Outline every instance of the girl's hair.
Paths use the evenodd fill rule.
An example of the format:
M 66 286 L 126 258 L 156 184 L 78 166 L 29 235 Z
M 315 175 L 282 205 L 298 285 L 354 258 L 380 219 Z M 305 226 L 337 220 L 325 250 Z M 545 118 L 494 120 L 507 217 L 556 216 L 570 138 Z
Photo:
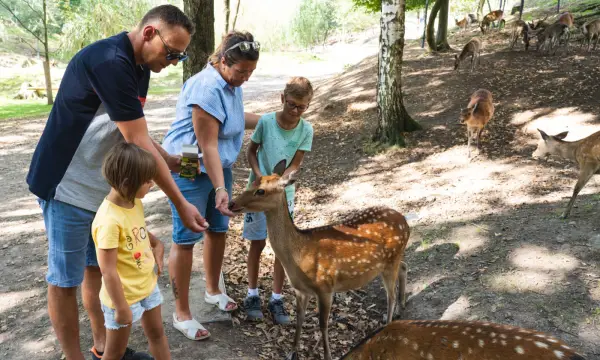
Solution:
M 252 47 L 246 52 L 242 51 L 239 46 L 228 51 L 226 50 L 237 44 L 244 41 L 253 42 L 254 38 L 252 34 L 248 32 L 242 32 L 233 30 L 224 36 L 221 42 L 209 59 L 210 64 L 214 66 L 220 62 L 221 58 L 224 58 L 226 65 L 230 67 L 235 64 L 245 60 L 256 61 L 259 59 L 259 51 L 258 51 Z
M 284 91 L 284 96 L 291 96 L 299 99 L 308 96 L 312 99 L 313 94 L 313 90 L 311 82 L 307 78 L 303 77 L 292 77 L 286 84 Z
M 158 171 L 156 161 L 151 153 L 134 144 L 127 143 L 123 142 L 113 147 L 107 154 L 104 160 L 102 168 L 102 174 L 111 187 L 115 189 L 123 198 L 134 203 L 136 192 L 145 184 L 154 178 Z

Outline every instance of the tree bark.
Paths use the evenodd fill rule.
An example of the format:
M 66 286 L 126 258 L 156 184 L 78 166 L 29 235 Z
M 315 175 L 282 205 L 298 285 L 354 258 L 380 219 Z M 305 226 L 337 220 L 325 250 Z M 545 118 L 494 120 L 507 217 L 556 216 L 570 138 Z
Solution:
M 224 33 L 227 34 L 229 30 L 229 26 L 230 10 L 230 0 L 224 0 L 224 13 L 225 25 L 225 29 Z
M 483 19 L 483 10 L 485 3 L 486 0 L 479 0 L 479 3 L 477 9 L 477 19 L 480 23 Z
M 441 7 L 442 0 L 436 0 L 432 7 L 427 26 L 426 33 L 426 38 L 429 49 L 433 51 L 437 51 L 437 46 L 435 36 L 435 20 Z
M 401 76 L 405 29 L 405 0 L 382 0 L 380 43 L 378 62 L 378 75 L 377 102 L 379 121 L 374 139 L 387 144 L 404 145 L 403 133 L 421 129 L 420 125 L 410 117 L 404 106 L 401 85 Z
M 440 9 L 438 19 L 438 24 L 436 40 L 437 51 L 444 51 L 451 50 L 447 39 L 448 28 L 449 6 L 449 0 L 437 0 L 442 3 Z
M 43 64 L 46 86 L 47 104 L 52 106 L 53 102 L 53 98 L 51 78 L 50 67 L 49 53 L 48 40 L 47 15 L 46 0 L 43 0 L 43 14 L 44 38 L 44 44 L 45 60 Z
M 519 20 L 523 19 L 522 18 L 523 11 L 524 7 L 524 0 L 521 0 L 519 12 Z
M 234 31 L 237 20 L 238 17 L 240 4 L 241 0 L 237 0 L 236 10 L 235 15 L 233 20 L 231 29 Z
M 214 23 L 215 19 L 214 14 L 214 0 L 184 0 L 184 11 L 186 14 L 196 26 L 196 31 L 192 38 L 187 50 L 189 59 L 183 63 L 183 79 L 184 83 L 190 77 L 202 70 L 206 64 L 215 47 L 214 41 L 215 37 Z

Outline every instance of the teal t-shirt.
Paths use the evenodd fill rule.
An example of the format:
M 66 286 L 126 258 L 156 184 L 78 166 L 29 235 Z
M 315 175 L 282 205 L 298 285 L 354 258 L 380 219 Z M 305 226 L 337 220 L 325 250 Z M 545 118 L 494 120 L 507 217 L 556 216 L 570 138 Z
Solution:
M 265 114 L 260 118 L 255 130 L 251 137 L 251 141 L 260 145 L 257 155 L 260 170 L 263 175 L 271 175 L 275 166 L 284 158 L 288 167 L 298 150 L 306 152 L 311 151 L 313 136 L 313 129 L 311 124 L 302 118 L 294 129 L 288 130 L 282 129 L 276 121 L 276 112 Z M 286 195 L 288 200 L 294 199 L 295 193 L 295 186 L 291 185 L 286 188 Z M 248 186 L 256 179 L 252 171 L 250 174 Z

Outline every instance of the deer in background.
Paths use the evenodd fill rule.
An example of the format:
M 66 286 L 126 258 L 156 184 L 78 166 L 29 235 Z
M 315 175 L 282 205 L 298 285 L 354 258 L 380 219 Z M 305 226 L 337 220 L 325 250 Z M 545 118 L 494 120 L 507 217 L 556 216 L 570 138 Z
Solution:
M 389 324 L 370 335 L 341 358 L 341 360 L 368 360 L 372 359 L 387 360 L 457 359 L 466 360 L 519 360 L 523 359 L 532 360 L 585 360 L 585 358 L 563 342 L 549 335 L 539 332 L 511 326 L 489 323 L 462 321 L 424 320 L 399 320 Z
M 463 19 L 459 21 L 455 18 L 455 22 L 456 26 L 463 30 L 464 32 L 467 28 L 468 22 L 467 17 L 464 17 Z
M 600 167 L 600 132 L 597 132 L 587 137 L 577 141 L 569 142 L 563 140 L 567 136 L 568 131 L 552 136 L 548 135 L 543 131 L 538 129 L 541 135 L 537 148 L 532 155 L 533 158 L 547 157 L 553 155 L 566 159 L 574 161 L 578 164 L 579 170 L 578 180 L 573 191 L 573 194 L 564 213 L 560 216 L 564 219 L 568 217 L 578 194 L 594 174 L 599 173 Z
M 592 40 L 596 39 L 595 40 L 594 46 L 593 50 L 595 51 L 598 43 L 600 39 L 600 19 L 589 21 L 582 25 L 581 29 L 584 36 L 582 43 L 582 47 L 587 41 L 588 45 L 588 52 L 592 51 L 591 50 L 591 46 Z
M 531 30 L 529 25 L 524 21 L 518 20 L 513 23 L 513 29 L 511 35 L 510 48 L 513 49 L 517 42 L 519 37 L 523 36 L 523 42 L 525 46 L 525 50 L 527 51 L 530 45 L 529 38 L 529 34 Z
M 545 20 L 548 18 L 548 14 L 546 17 L 540 20 L 536 23 L 535 20 L 530 23 L 529 24 L 531 30 L 540 30 L 552 25 Z
M 495 21 L 501 21 L 503 17 L 503 11 L 501 10 L 496 10 L 486 14 L 481 23 L 480 28 L 483 34 L 485 34 L 486 30 L 488 30 L 491 23 Z
M 561 39 L 565 39 L 565 45 L 568 49 L 569 29 L 567 25 L 557 22 L 537 33 L 538 42 L 537 40 L 537 50 L 542 52 L 545 47 L 547 49 L 546 53 L 549 53 L 553 48 L 554 50 L 553 54 L 555 54 L 560 44 Z
M 464 110 L 461 109 L 460 120 L 460 124 L 466 124 L 467 128 L 468 146 L 468 158 L 471 158 L 471 141 L 473 137 L 476 137 L 476 141 L 478 152 L 480 151 L 480 138 L 484 128 L 494 114 L 494 106 L 492 100 L 492 94 L 490 91 L 483 89 L 479 89 L 473 93 L 466 109 Z
M 331 360 L 328 333 L 328 321 L 334 293 L 356 289 L 364 286 L 377 276 L 381 275 L 388 296 L 387 323 L 391 322 L 397 301 L 404 307 L 407 267 L 403 261 L 404 253 L 410 234 L 409 227 L 403 215 L 396 211 L 385 207 L 371 208 L 356 212 L 352 217 L 338 223 L 318 228 L 301 230 L 296 227 L 289 213 L 284 187 L 295 182 L 296 171 L 283 175 L 287 163 L 283 160 L 275 166 L 274 175 L 261 177 L 259 184 L 248 189 L 231 201 L 229 207 L 232 212 L 264 212 L 266 216 L 269 240 L 276 257 L 281 261 L 290 282 L 296 293 L 297 321 L 293 349 L 286 359 L 298 359 L 297 351 L 308 302 L 313 295 L 318 299 L 319 321 L 323 341 L 325 360 Z
M 470 55 L 471 57 L 471 71 L 475 70 L 474 69 L 475 63 L 474 61 L 476 56 L 479 64 L 480 62 L 480 56 L 482 48 L 482 42 L 479 38 L 475 37 L 468 42 L 464 47 L 460 55 L 455 55 L 454 70 L 459 70 L 460 63 L 467 57 Z

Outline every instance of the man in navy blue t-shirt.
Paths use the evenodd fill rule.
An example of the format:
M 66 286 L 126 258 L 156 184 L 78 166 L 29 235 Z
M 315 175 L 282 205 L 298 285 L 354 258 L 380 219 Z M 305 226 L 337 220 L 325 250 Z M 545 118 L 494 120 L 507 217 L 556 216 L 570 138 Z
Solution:
M 84 360 L 80 346 L 76 292 L 78 286 L 82 284 L 82 298 L 91 322 L 94 343 L 91 359 L 102 359 L 106 337 L 99 297 L 101 277 L 90 229 L 95 213 L 110 188 L 101 175 L 101 167 L 104 156 L 115 144 L 124 141 L 136 144 L 152 153 L 157 161 L 159 170 L 155 181 L 176 206 L 186 226 L 196 232 L 203 232 L 208 225 L 195 207 L 185 200 L 171 177 L 169 169 L 178 166 L 178 159 L 170 156 L 150 138 L 143 110 L 151 72 L 159 72 L 166 67 L 188 59 L 185 52 L 195 27 L 180 9 L 171 5 L 163 5 L 150 10 L 144 17 L 136 29 L 101 40 L 84 48 L 73 57 L 66 70 L 46 126 L 34 153 L 27 178 L 28 187 L 38 198 L 42 208 L 49 245 L 48 258 L 48 311 L 52 324 L 67 360 Z M 128 349 L 122 359 L 152 359 L 148 355 Z

